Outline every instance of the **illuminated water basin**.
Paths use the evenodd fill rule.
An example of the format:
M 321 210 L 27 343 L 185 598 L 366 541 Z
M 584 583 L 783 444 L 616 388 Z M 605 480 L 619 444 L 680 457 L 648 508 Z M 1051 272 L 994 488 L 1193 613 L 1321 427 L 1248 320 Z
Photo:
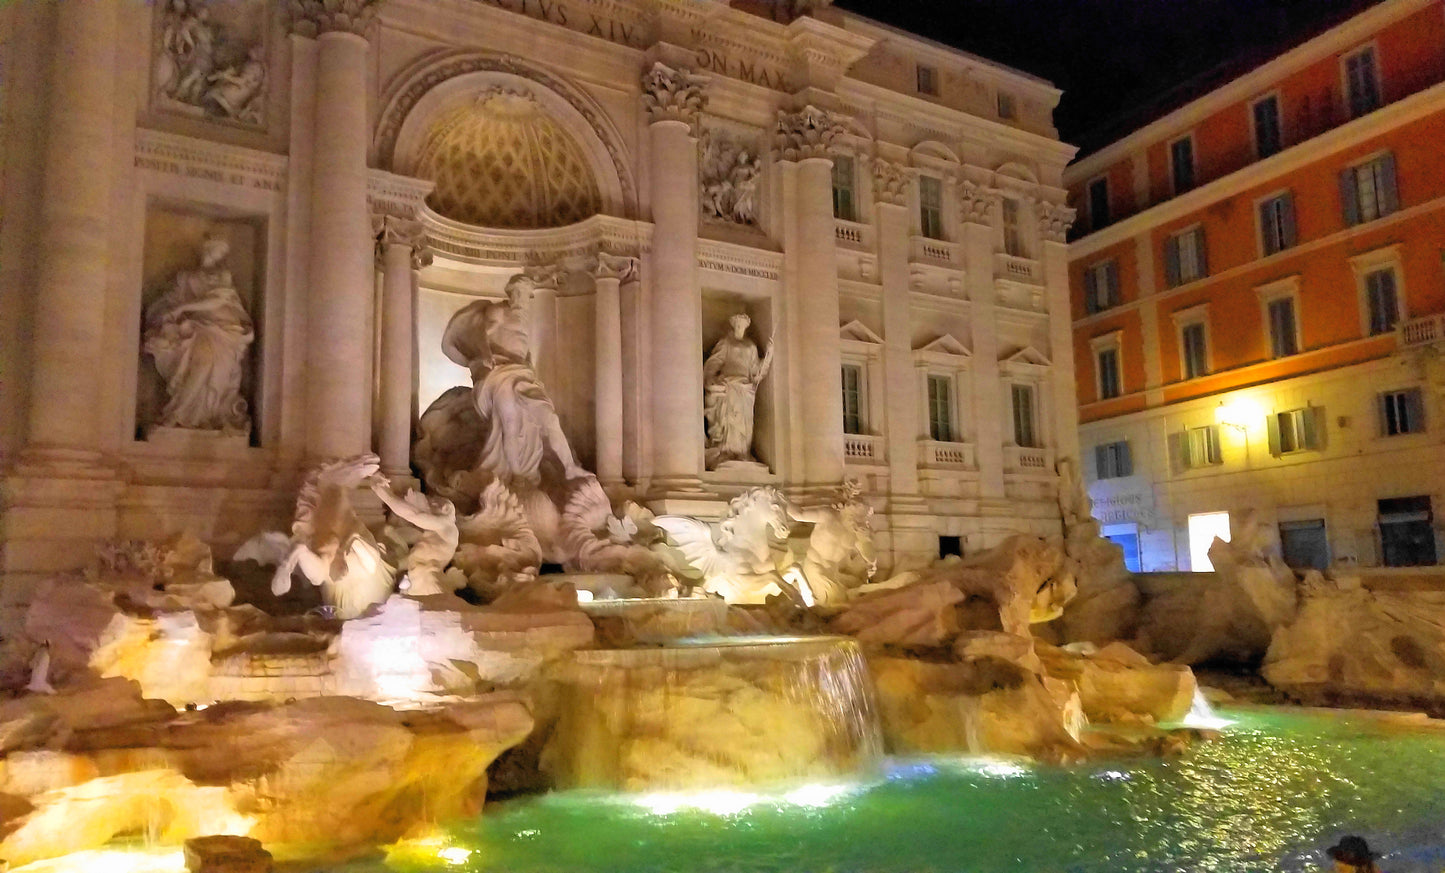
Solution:
M 1343 833 L 1362 833 L 1386 857 L 1381 867 L 1394 873 L 1445 869 L 1445 731 L 1407 729 L 1374 719 L 1269 711 L 1228 714 L 1237 719 L 1222 738 L 1169 760 L 1095 762 L 1072 768 L 1035 767 L 1010 761 L 922 760 L 892 761 L 876 781 L 846 785 L 811 785 L 774 793 L 708 792 L 690 795 L 632 795 L 568 792 L 494 805 L 477 821 L 455 825 L 436 841 L 391 855 L 386 866 L 356 865 L 349 870 L 452 871 L 527 873 L 675 871 L 693 873 L 812 871 L 924 873 L 1010 871 L 1287 871 L 1320 869 L 1325 848 Z

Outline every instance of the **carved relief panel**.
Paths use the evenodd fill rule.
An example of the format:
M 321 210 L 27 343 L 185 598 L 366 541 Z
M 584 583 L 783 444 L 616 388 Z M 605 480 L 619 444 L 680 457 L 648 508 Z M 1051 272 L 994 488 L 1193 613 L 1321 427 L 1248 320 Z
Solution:
M 754 139 L 720 128 L 704 128 L 699 144 L 700 205 L 703 219 L 753 227 L 758 225 L 759 191 L 762 167 L 761 153 Z
M 151 73 L 151 105 L 163 111 L 259 129 L 265 127 L 268 93 L 270 12 L 266 0 L 164 0 L 155 4 Z

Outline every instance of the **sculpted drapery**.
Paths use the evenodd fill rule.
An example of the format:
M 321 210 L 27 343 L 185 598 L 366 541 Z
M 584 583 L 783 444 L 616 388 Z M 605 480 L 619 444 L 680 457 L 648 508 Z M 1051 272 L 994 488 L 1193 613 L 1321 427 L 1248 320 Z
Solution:
M 223 237 L 211 236 L 203 242 L 200 268 L 178 273 L 171 289 L 150 305 L 146 313 L 143 346 L 166 385 L 167 399 L 158 424 L 167 427 L 222 431 L 229 434 L 248 434 L 250 429 L 249 407 L 241 392 L 246 356 L 254 337 L 253 323 L 232 283 L 231 272 L 223 265 L 229 253 L 229 244 Z
M 752 446 L 755 401 L 758 385 L 767 375 L 771 367 L 773 350 L 771 340 L 761 358 L 756 344 L 745 336 L 751 321 L 746 314 L 740 313 L 729 319 L 733 332 L 718 341 L 704 365 L 704 407 L 707 436 L 705 459 L 708 468 L 712 469 L 728 461 L 753 461 Z

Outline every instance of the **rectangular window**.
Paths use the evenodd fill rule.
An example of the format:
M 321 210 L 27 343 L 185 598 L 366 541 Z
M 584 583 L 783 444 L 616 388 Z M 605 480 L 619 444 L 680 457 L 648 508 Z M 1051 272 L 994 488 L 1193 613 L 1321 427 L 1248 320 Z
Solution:
M 997 97 L 997 109 L 999 118 L 1006 120 L 1012 120 L 1016 118 L 1016 102 L 1014 96 L 1006 92 L 999 91 Z
M 920 214 L 920 228 L 922 236 L 940 241 L 943 237 L 942 181 L 936 178 L 922 175 L 919 180 Z
M 933 96 L 938 96 L 938 76 L 936 68 L 919 64 L 916 69 L 916 80 L 918 93 Z
M 842 364 L 843 433 L 848 434 L 863 434 L 862 403 L 862 394 L 863 374 L 861 366 L 852 364 Z
M 1380 394 L 1382 414 L 1382 431 L 1384 435 L 1391 436 L 1426 432 L 1421 390 L 1417 388 L 1402 390 Z
M 1371 336 L 1393 331 L 1399 320 L 1399 312 L 1395 272 L 1393 268 L 1385 268 L 1368 272 L 1364 278 L 1368 304 Z
M 1015 384 L 1011 386 L 1012 402 L 1014 444 L 1021 447 L 1038 447 L 1035 416 L 1034 390 L 1032 386 Z
M 1108 182 L 1107 177 L 1100 177 L 1088 183 L 1088 195 L 1089 217 L 1091 229 L 1098 230 L 1108 225 L 1111 221 Z
M 1128 441 L 1118 441 L 1096 446 L 1096 466 L 1097 480 L 1125 477 L 1132 475 L 1132 458 Z
M 1122 392 L 1119 365 L 1119 352 L 1117 348 L 1108 348 L 1097 351 L 1096 360 L 1099 383 L 1098 387 L 1100 399 L 1107 399 L 1118 397 Z
M 952 442 L 954 438 L 953 419 L 953 380 L 948 376 L 929 375 L 927 379 L 929 411 L 929 431 L 931 439 L 942 442 Z
M 1321 449 L 1323 444 L 1323 412 L 1321 407 L 1306 407 L 1272 414 L 1267 418 L 1271 454 L 1277 456 L 1303 451 Z
M 1304 520 L 1279 522 L 1282 559 L 1290 568 L 1325 570 L 1329 564 L 1329 552 L 1324 519 L 1310 519 Z
M 1112 259 L 1089 265 L 1084 274 L 1086 313 L 1093 314 L 1120 305 L 1120 295 L 1117 262 Z
M 1195 187 L 1195 172 L 1192 136 L 1187 136 L 1170 143 L 1171 172 L 1175 195 L 1181 194 Z
M 1020 223 L 1020 205 L 1017 199 L 1006 197 L 1002 199 L 1001 209 L 1005 252 L 1010 256 L 1021 257 L 1027 257 L 1023 244 Z
M 1346 57 L 1344 61 L 1347 98 L 1351 118 L 1357 118 L 1374 110 L 1381 105 L 1381 95 L 1373 48 L 1366 47 Z
M 1427 566 L 1437 563 L 1437 557 L 1433 526 L 1433 513 L 1430 495 L 1378 500 L 1378 521 L 1381 543 L 1381 558 L 1384 566 Z
M 1183 378 L 1192 379 L 1208 374 L 1206 335 L 1205 325 L 1201 322 L 1195 322 L 1183 326 L 1180 331 Z
M 1299 353 L 1299 346 L 1293 297 L 1286 296 L 1270 301 L 1267 306 L 1271 352 L 1272 357 L 1279 358 Z
M 1345 223 L 1352 226 L 1371 221 L 1397 211 L 1399 207 L 1395 161 L 1393 153 L 1387 153 L 1368 161 L 1342 171 L 1339 182 Z
M 1221 464 L 1222 460 L 1218 425 L 1208 425 L 1186 429 L 1182 435 L 1181 459 L 1186 470 Z
M 1176 234 L 1166 239 L 1165 252 L 1166 279 L 1170 287 L 1176 287 L 1206 277 L 1208 272 L 1203 226 L 1197 226 Z
M 835 218 L 850 221 L 856 221 L 855 193 L 855 173 L 854 162 L 851 156 L 837 155 L 833 157 L 832 177 L 833 209 Z
M 1282 151 L 1282 135 L 1279 100 L 1277 96 L 1272 95 L 1256 100 L 1252 107 L 1257 158 L 1262 159 Z
M 1296 230 L 1292 196 L 1288 191 L 1262 201 L 1259 205 L 1259 220 L 1264 254 L 1268 256 L 1296 245 Z

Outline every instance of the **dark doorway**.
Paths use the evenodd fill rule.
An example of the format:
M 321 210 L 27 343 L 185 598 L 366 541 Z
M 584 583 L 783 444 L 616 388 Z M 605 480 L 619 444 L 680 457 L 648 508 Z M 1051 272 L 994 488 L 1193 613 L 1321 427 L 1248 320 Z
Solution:
M 1408 497 L 1378 500 L 1378 520 L 1380 535 L 1382 565 L 1387 566 L 1426 566 L 1437 564 L 1437 554 L 1433 528 L 1433 515 L 1430 496 Z

